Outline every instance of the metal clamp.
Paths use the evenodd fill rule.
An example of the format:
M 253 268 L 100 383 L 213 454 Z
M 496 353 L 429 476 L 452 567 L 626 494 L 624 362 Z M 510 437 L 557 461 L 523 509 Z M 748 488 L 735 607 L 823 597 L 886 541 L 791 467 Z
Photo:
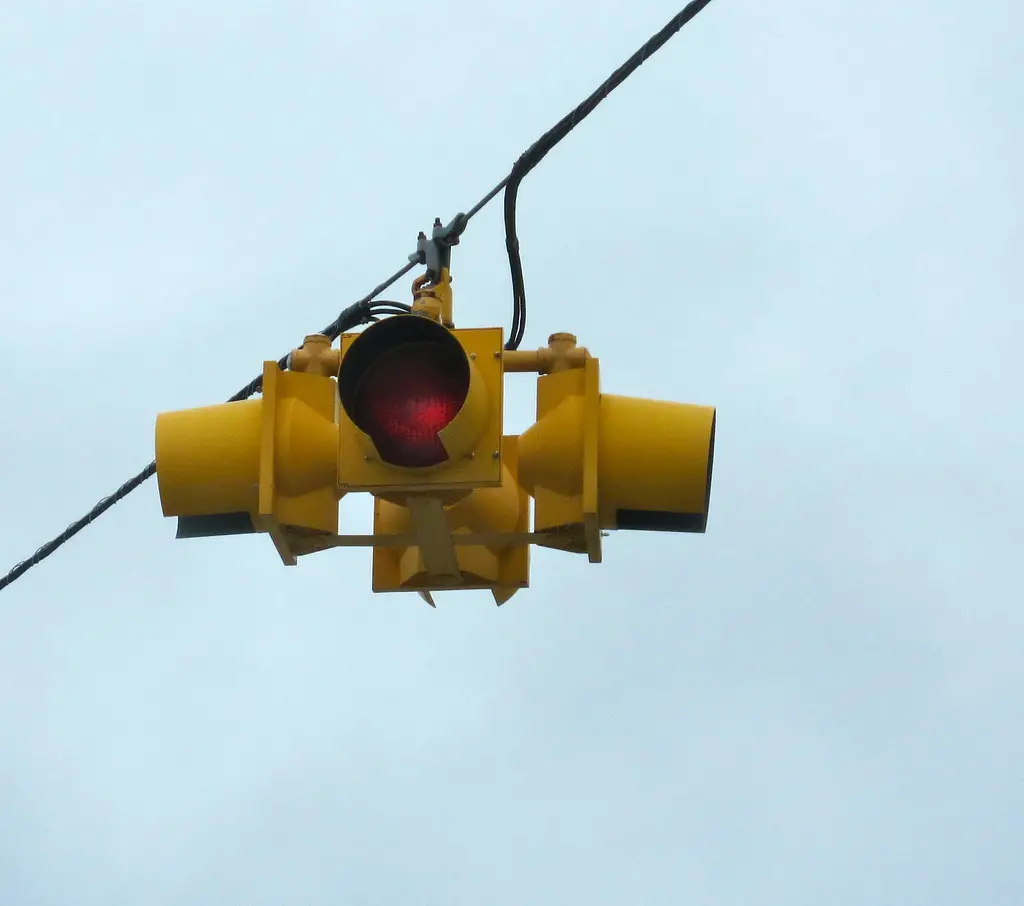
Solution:
M 410 262 L 425 265 L 428 282 L 435 283 L 441 279 L 442 270 L 450 270 L 451 250 L 452 246 L 457 245 L 468 223 L 468 219 L 464 213 L 459 213 L 446 225 L 442 225 L 440 218 L 435 218 L 431 237 L 428 239 L 424 232 L 419 232 L 416 252 L 408 256 Z

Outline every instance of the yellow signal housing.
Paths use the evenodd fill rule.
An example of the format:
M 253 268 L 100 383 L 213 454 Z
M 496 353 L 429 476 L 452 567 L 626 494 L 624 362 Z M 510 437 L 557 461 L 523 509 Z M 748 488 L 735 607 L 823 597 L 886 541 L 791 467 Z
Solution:
M 600 563 L 603 534 L 615 529 L 703 533 L 707 527 L 716 427 L 715 408 L 600 393 L 599 362 L 568 333 L 551 334 L 547 346 L 535 351 L 505 350 L 501 328 L 457 329 L 436 319 L 450 317 L 441 282 L 435 299 L 421 287 L 411 314 L 390 317 L 357 334 L 344 335 L 337 350 L 327 335 L 311 335 L 289 356 L 287 372 L 273 362 L 264 362 L 262 398 L 161 414 L 156 422 L 156 471 L 163 514 L 178 517 L 178 538 L 256 532 L 269 533 L 284 563 L 331 548 L 371 547 L 373 592 L 417 592 L 432 604 L 432 591 L 486 588 L 499 606 L 529 584 L 530 544 L 585 554 Z M 537 373 L 537 419 L 521 436 L 502 435 L 504 373 Z M 338 500 L 349 491 L 370 492 L 375 498 L 373 534 L 338 534 Z
M 264 362 L 262 398 L 160 414 L 156 422 L 156 464 L 159 492 L 164 516 L 179 516 L 178 538 L 257 532 L 269 532 L 286 564 L 296 562 L 288 541 L 292 535 L 337 534 L 340 490 L 337 484 L 338 434 L 336 384 L 331 378 L 314 374 L 281 371 L 275 362 Z
M 504 437 L 502 453 L 502 480 L 500 486 L 477 489 L 442 507 L 444 523 L 432 529 L 428 526 L 417 529 L 417 518 L 413 511 L 423 500 L 409 499 L 404 506 L 379 496 L 375 501 L 374 534 L 379 541 L 389 536 L 417 537 L 417 543 L 406 546 L 375 546 L 373 550 L 372 585 L 374 592 L 429 591 L 464 589 L 489 589 L 499 606 L 518 590 L 529 586 L 529 543 L 524 539 L 529 527 L 529 498 L 517 481 L 518 464 L 517 437 Z M 437 568 L 436 563 L 445 563 L 445 557 L 452 558 L 449 567 Z
M 461 491 L 502 485 L 501 457 L 503 378 L 501 363 L 503 332 L 500 328 L 452 330 L 423 315 L 409 314 L 386 318 L 358 334 L 343 334 L 337 387 L 340 400 L 338 484 L 344 491 L 368 491 L 375 494 L 410 490 Z
M 587 356 L 580 365 L 538 377 L 537 422 L 521 435 L 519 447 L 519 480 L 534 499 L 534 531 L 559 533 L 557 540 L 539 542 L 553 547 L 587 553 L 593 562 L 601 561 L 601 529 L 645 530 L 702 533 L 706 530 L 712 474 L 716 411 L 710 407 L 600 394 L 598 359 Z

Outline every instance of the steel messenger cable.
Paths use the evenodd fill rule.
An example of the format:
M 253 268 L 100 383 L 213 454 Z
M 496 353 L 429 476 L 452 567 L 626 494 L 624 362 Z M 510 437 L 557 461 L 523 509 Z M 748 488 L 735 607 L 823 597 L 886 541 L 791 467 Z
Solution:
M 504 223 L 513 294 L 513 315 L 507 349 L 517 349 L 523 338 L 526 322 L 526 294 L 516 226 L 516 210 L 519 186 L 527 174 L 535 168 L 554 146 L 564 138 L 643 63 L 709 4 L 712 0 L 692 0 L 659 31 L 606 79 L 597 89 L 548 131 L 517 159 L 509 174 L 467 212 L 454 218 L 459 231 L 504 188 Z M 153 461 L 58 535 L 42 546 L 29 558 L 16 564 L 0 581 L 1 591 L 53 553 L 66 542 L 155 474 L 157 463 Z M 347 308 L 321 332 L 333 341 L 343 332 L 382 316 L 396 314 L 403 306 L 388 302 L 373 303 L 373 299 L 415 267 L 419 262 L 411 260 L 361 299 Z M 231 397 L 228 402 L 244 400 L 261 391 L 262 377 L 256 377 Z M 287 368 L 287 356 L 277 362 L 281 368 Z

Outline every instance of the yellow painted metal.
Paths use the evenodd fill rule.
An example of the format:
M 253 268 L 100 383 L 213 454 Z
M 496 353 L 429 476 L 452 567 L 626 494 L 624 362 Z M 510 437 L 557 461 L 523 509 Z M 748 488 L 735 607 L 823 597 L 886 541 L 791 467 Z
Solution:
M 261 399 L 245 401 L 163 413 L 157 416 L 155 438 L 158 488 L 163 514 L 167 516 L 203 516 L 227 513 L 257 513 L 260 460 Z
M 489 366 L 490 376 L 498 381 L 498 397 L 489 391 L 486 381 L 476 363 L 480 352 L 479 336 L 468 335 L 460 338 L 464 351 L 469 358 L 469 389 L 463 406 L 449 424 L 439 432 L 438 436 L 448 455 L 450 463 L 457 463 L 461 460 L 475 460 L 478 453 L 485 454 L 484 459 L 490 458 L 493 464 L 496 459 L 492 454 L 500 451 L 501 422 L 500 417 L 502 408 L 501 389 L 501 371 L 495 360 L 489 343 L 483 346 L 484 362 Z M 489 427 L 491 442 L 481 444 Z M 500 343 L 500 331 L 490 341 Z M 494 419 L 492 411 L 496 405 L 498 418 Z M 494 444 L 495 431 L 500 443 Z
M 435 283 L 431 283 L 426 275 L 415 278 L 412 285 L 413 299 L 412 312 L 426 316 L 448 328 L 454 327 L 453 316 L 453 295 L 449 268 L 441 268 L 440 279 Z
M 587 349 L 576 345 L 577 339 L 574 334 L 562 332 L 549 335 L 549 346 L 534 350 L 506 350 L 503 354 L 503 367 L 506 372 L 533 372 L 543 374 L 548 374 L 572 368 L 581 368 L 590 354 Z
M 584 362 L 583 449 L 583 480 L 582 489 L 583 543 L 590 562 L 597 563 L 602 561 L 600 508 L 601 492 L 601 468 L 603 461 L 600 455 L 600 439 L 603 435 L 601 419 L 602 399 L 599 386 L 599 365 L 597 359 L 589 358 Z
M 412 533 L 417 538 L 417 548 L 423 571 L 442 587 L 457 585 L 461 580 L 461 571 L 443 501 L 436 497 L 413 496 L 406 503 Z
M 705 532 L 709 504 L 716 414 L 714 407 L 632 398 L 605 394 L 601 396 L 598 474 L 600 505 L 600 525 L 604 528 L 643 528 L 695 532 Z
M 338 438 L 336 384 L 332 379 L 312 374 L 281 371 L 275 362 L 266 362 L 264 367 L 259 506 L 258 516 L 271 518 L 280 524 L 337 534 L 339 489 L 336 481 Z
M 503 479 L 500 486 L 474 490 L 443 509 L 446 525 L 444 532 L 435 524 L 425 523 L 414 516 L 415 500 L 403 505 L 378 497 L 375 506 L 373 568 L 373 588 L 374 592 L 429 591 L 463 589 L 490 589 L 498 605 L 508 600 L 517 589 L 527 587 L 529 578 L 529 502 L 527 494 L 518 484 L 518 446 L 516 437 L 504 437 L 502 467 Z M 445 567 L 433 567 L 436 562 L 445 562 L 436 552 L 453 550 L 459 567 L 455 576 Z M 414 544 L 402 546 L 402 539 L 416 539 Z M 469 535 L 476 544 L 464 543 Z M 429 530 L 434 536 L 423 534 Z
M 520 437 L 520 481 L 535 500 L 534 528 L 536 532 L 564 531 L 551 546 L 588 554 L 592 562 L 601 561 L 600 529 L 629 529 L 698 532 L 705 531 L 709 501 L 714 440 L 715 408 L 600 394 L 598 360 L 588 357 L 582 365 L 538 378 L 537 422 Z
M 171 517 L 248 517 L 254 531 L 270 533 L 285 562 L 294 563 L 290 539 L 318 533 L 337 534 L 339 489 L 336 482 L 338 441 L 336 383 L 329 377 L 280 370 L 275 362 L 264 363 L 263 398 L 160 414 L 156 424 L 156 457 L 158 485 L 163 513 Z
M 371 438 L 357 427 L 342 407 L 339 412 L 338 483 L 345 491 L 368 491 L 374 493 L 399 493 L 414 489 L 437 491 L 462 491 L 500 485 L 502 478 L 500 458 L 503 414 L 503 374 L 501 364 L 503 333 L 502 328 L 473 328 L 449 331 L 466 355 L 470 381 L 466 400 L 461 410 L 439 436 L 449 456 L 448 460 L 436 466 L 420 468 L 406 468 L 392 465 L 382 460 Z M 346 334 L 341 337 L 342 364 L 363 334 Z
M 537 382 L 537 421 L 520 438 L 520 481 L 535 500 L 534 528 L 539 531 L 558 526 L 582 523 L 584 392 L 584 374 L 582 368 L 541 377 Z
M 407 531 L 401 534 L 349 534 L 332 536 L 320 534 L 295 535 L 292 542 L 297 556 L 303 556 L 334 548 L 404 548 L 415 547 L 420 543 L 410 524 Z M 499 547 L 535 544 L 561 548 L 559 541 L 560 533 L 555 531 L 543 532 L 467 532 L 452 533 L 451 540 L 456 547 L 478 546 Z M 377 498 L 396 505 L 385 498 Z
M 340 350 L 332 347 L 332 341 L 328 336 L 320 334 L 306 335 L 303 345 L 291 351 L 288 360 L 288 368 L 292 371 L 313 374 L 326 377 L 336 377 L 340 362 Z
M 600 393 L 599 362 L 569 334 L 552 334 L 547 348 L 532 352 L 504 351 L 501 328 L 451 330 L 428 316 L 450 312 L 450 283 L 442 281 L 439 295 L 421 286 L 421 316 L 398 316 L 358 334 L 344 335 L 337 351 L 326 336 L 310 335 L 290 359 L 294 371 L 281 371 L 275 362 L 264 363 L 262 399 L 160 414 L 156 427 L 157 478 L 164 515 L 181 517 L 179 538 L 254 530 L 270 535 L 284 563 L 333 547 L 372 547 L 374 592 L 416 591 L 432 604 L 431 591 L 488 588 L 499 605 L 528 584 L 530 544 L 586 554 L 592 562 L 601 562 L 603 529 L 703 532 L 707 526 L 716 424 L 715 408 Z M 460 412 L 439 435 L 449 460 L 429 468 L 403 468 L 383 462 L 370 437 L 355 426 L 345 409 L 358 399 L 360 381 L 381 354 L 392 354 L 406 343 L 436 345 L 468 394 Z M 504 371 L 537 372 L 537 421 L 520 436 L 502 436 Z M 373 535 L 338 535 L 338 499 L 352 489 L 375 495 Z M 368 345 L 356 346 L 374 330 L 378 331 Z M 530 526 L 530 496 L 535 514 Z

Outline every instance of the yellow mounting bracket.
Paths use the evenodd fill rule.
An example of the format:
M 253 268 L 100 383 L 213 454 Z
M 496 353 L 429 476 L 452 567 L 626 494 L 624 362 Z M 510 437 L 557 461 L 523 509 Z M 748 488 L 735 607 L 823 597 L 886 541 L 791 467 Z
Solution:
M 416 278 L 412 285 L 413 302 L 412 313 L 426 316 L 450 329 L 454 328 L 453 315 L 453 295 L 451 285 L 451 277 L 448 268 L 444 266 L 437 281 L 433 282 L 429 273 Z

